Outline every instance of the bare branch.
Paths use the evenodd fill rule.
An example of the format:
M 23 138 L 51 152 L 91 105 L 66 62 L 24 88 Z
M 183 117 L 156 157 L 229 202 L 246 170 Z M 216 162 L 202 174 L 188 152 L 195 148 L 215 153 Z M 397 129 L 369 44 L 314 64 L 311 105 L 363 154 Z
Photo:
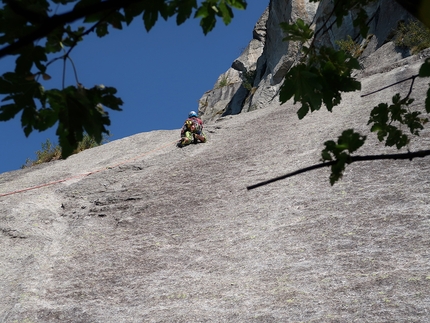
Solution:
M 418 75 L 414 75 L 413 77 L 412 75 L 412 80 L 409 91 L 406 97 L 404 98 L 409 98 L 412 92 L 414 83 L 416 78 L 417 76 L 418 78 Z
M 412 87 L 414 83 L 415 78 L 419 76 L 418 74 L 405 79 L 394 83 L 379 89 L 369 93 L 362 95 L 361 96 L 361 97 L 365 97 L 379 92 L 384 90 L 393 86 L 404 82 L 410 80 L 412 80 L 412 82 L 408 96 L 411 94 L 412 88 Z
M 349 164 L 359 161 L 389 160 L 402 160 L 407 159 L 411 161 L 415 158 L 422 158 L 430 155 L 430 150 L 424 150 L 420 151 L 396 154 L 377 155 L 357 156 L 350 156 Z M 333 161 L 317 164 L 304 168 L 298 170 L 272 179 L 255 184 L 246 187 L 249 190 L 254 189 L 261 186 L 267 185 L 274 182 L 281 180 L 303 173 L 313 170 L 321 168 L 330 166 L 336 163 L 337 161 Z

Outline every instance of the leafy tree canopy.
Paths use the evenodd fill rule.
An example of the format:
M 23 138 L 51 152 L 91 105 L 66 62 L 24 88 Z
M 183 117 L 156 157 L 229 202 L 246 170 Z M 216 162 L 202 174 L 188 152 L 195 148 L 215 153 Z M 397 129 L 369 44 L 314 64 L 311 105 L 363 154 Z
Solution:
M 121 110 L 122 101 L 117 95 L 117 91 L 114 87 L 98 86 L 87 88 L 76 80 L 76 84 L 65 86 L 64 81 L 61 89 L 45 89 L 39 81 L 50 79 L 49 66 L 56 61 L 60 60 L 73 62 L 70 55 L 73 50 L 87 35 L 94 32 L 100 37 L 108 36 L 110 28 L 122 29 L 136 19 L 142 19 L 144 27 L 149 32 L 160 17 L 165 20 L 174 17 L 178 26 L 191 17 L 200 19 L 200 25 L 205 35 L 215 27 L 217 19 L 221 19 L 225 24 L 229 24 L 234 15 L 232 9 L 245 9 L 247 5 L 245 0 L 100 0 L 2 0 L 3 5 L 0 9 L 0 48 L 0 59 L 6 56 L 16 56 L 15 70 L 3 74 L 0 78 L 0 93 L 3 97 L 0 109 L 0 121 L 10 120 L 20 113 L 22 126 L 26 137 L 34 130 L 43 131 L 58 124 L 56 133 L 62 150 L 62 157 L 66 159 L 77 147 L 85 133 L 100 143 L 103 133 L 108 134 L 107 127 L 111 123 L 105 108 Z M 76 21 L 81 21 L 81 26 L 76 27 Z M 71 8 L 61 14 L 55 14 L 66 10 L 62 8 Z

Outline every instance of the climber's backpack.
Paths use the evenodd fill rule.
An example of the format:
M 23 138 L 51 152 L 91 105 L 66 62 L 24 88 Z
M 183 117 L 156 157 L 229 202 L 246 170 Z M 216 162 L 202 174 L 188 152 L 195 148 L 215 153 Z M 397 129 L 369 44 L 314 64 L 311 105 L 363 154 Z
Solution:
M 184 130 L 181 132 L 184 132 L 191 129 L 191 126 L 194 125 L 195 127 L 194 133 L 201 134 L 203 126 L 199 123 L 197 119 L 194 119 L 190 118 L 186 120 L 182 129 Z

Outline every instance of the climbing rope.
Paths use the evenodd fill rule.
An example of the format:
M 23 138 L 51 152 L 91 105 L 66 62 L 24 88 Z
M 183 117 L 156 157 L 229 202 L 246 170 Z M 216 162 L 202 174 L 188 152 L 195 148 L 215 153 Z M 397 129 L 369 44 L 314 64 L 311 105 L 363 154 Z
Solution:
M 58 180 L 47 183 L 42 184 L 35 186 L 29 187 L 22 189 L 0 194 L 0 197 L 3 197 L 20 193 L 41 188 L 53 185 L 75 179 L 87 176 L 104 171 L 105 170 L 110 169 L 129 163 L 150 154 L 163 149 L 177 142 L 177 140 L 170 142 L 160 146 L 154 149 L 137 156 L 121 162 L 117 164 L 92 171 L 86 173 L 80 174 L 63 179 Z

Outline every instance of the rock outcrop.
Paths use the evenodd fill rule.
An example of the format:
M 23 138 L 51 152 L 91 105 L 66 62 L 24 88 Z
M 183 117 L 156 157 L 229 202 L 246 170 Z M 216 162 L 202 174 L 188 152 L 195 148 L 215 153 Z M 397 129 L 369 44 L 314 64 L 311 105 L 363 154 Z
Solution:
M 374 64 L 368 61 L 368 57 L 391 40 L 393 33 L 399 21 L 405 21 L 413 17 L 394 1 L 386 0 L 377 1 L 365 8 L 370 19 L 369 28 L 369 37 L 365 39 L 360 39 L 358 28 L 353 25 L 354 13 L 344 17 L 344 23 L 340 29 L 334 23 L 335 17 L 329 18 L 333 5 L 333 1 L 323 1 L 319 3 L 302 0 L 285 1 L 281 0 L 271 0 L 269 6 L 255 26 L 253 33 L 254 37 L 240 57 L 234 60 L 231 68 L 217 78 L 214 89 L 206 92 L 199 101 L 199 110 L 202 117 L 205 121 L 215 120 L 222 116 L 233 115 L 266 107 L 271 100 L 276 100 L 279 89 L 288 70 L 297 60 L 299 56 L 299 48 L 297 43 L 283 41 L 284 35 L 282 29 L 278 26 L 283 22 L 292 22 L 300 18 L 308 23 L 314 22 L 314 30 L 327 30 L 327 32 L 318 34 L 316 45 L 336 47 L 336 41 L 346 39 L 348 35 L 353 37 L 357 36 L 357 42 L 361 44 L 363 52 L 360 57 L 361 64 L 365 68 Z M 391 45 L 392 53 L 397 55 L 389 55 L 394 61 L 380 62 L 388 66 L 410 54 L 401 49 Z
M 428 158 L 400 161 L 361 162 L 349 165 L 342 180 L 333 187 L 328 184 L 329 169 L 319 169 L 251 190 L 245 187 L 318 163 L 324 140 L 334 139 L 345 129 L 353 128 L 370 138 L 358 152 L 363 155 L 398 151 L 381 145 L 366 125 L 371 109 L 380 102 L 389 102 L 394 93 L 408 94 L 409 88 L 400 82 L 376 95 L 360 96 L 416 74 L 420 66 L 430 54 L 430 49 L 413 56 L 403 57 L 390 42 L 380 44 L 375 37 L 374 49 L 367 55 L 364 70 L 357 76 L 362 83 L 362 92 L 345 93 L 341 105 L 331 113 L 321 110 L 298 121 L 295 107 L 289 102 L 281 106 L 276 100 L 267 100 L 265 108 L 216 119 L 207 123 L 208 142 L 179 149 L 175 145 L 179 130 L 142 133 L 81 152 L 66 159 L 0 175 L 0 323 L 229 322 L 428 322 L 430 308 L 430 254 L 430 179 Z M 234 68 L 250 70 L 264 61 L 268 65 L 257 84 L 267 84 L 269 93 L 277 91 L 271 80 L 284 65 L 271 63 L 267 52 L 257 60 L 237 61 Z M 429 79 L 416 78 L 413 89 L 414 107 L 422 105 L 428 88 Z M 407 147 L 412 151 L 429 148 L 430 130 L 426 129 Z M 256 38 L 266 35 L 264 42 L 267 50 L 270 32 L 259 26 Z M 240 80 L 239 71 L 231 69 L 231 75 Z M 256 132 L 256 129 L 270 129 L 274 132 Z M 317 9 L 310 5 L 304 11 Z

